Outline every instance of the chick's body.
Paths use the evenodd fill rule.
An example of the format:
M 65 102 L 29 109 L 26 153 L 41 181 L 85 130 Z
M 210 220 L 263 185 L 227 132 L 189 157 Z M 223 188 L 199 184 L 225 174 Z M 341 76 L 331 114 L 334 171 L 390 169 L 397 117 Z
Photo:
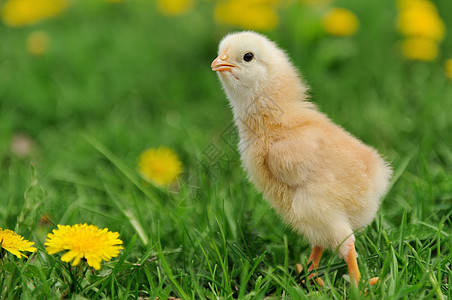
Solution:
M 285 53 L 263 36 L 253 32 L 242 32 L 226 36 L 220 43 L 218 57 L 212 64 L 212 70 L 217 71 L 231 105 L 240 136 L 239 149 L 243 165 L 250 179 L 281 216 L 284 222 L 303 235 L 311 242 L 315 249 L 321 249 L 320 254 L 311 253 L 311 259 L 318 262 L 323 248 L 337 250 L 344 257 L 355 280 L 359 282 L 359 273 L 354 256 L 354 240 L 353 231 L 367 226 L 375 217 L 381 198 L 387 189 L 392 170 L 374 149 L 366 145 L 332 122 L 311 103 L 307 101 L 306 88 Z M 350 269 L 350 264 L 356 264 L 356 270 Z M 348 262 L 349 258 L 355 262 Z
M 292 127 L 276 128 L 259 136 L 254 135 L 258 130 L 246 133 L 241 130 L 240 151 L 244 167 L 248 173 L 251 180 L 281 215 L 284 221 L 297 231 L 305 235 L 312 244 L 334 250 L 350 236 L 354 230 L 367 226 L 374 218 L 379 205 L 379 199 L 385 191 L 388 175 L 385 164 L 376 152 L 371 148 L 366 146 L 338 127 L 316 111 L 311 111 L 304 121 L 294 123 Z

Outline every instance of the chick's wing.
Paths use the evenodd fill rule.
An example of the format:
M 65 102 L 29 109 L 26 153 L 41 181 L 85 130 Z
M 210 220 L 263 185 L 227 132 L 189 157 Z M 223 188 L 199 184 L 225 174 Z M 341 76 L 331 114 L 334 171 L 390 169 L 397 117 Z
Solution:
M 293 135 L 278 141 L 270 147 L 267 158 L 267 165 L 270 172 L 277 180 L 290 186 L 294 186 L 302 184 L 318 170 L 322 164 L 322 150 L 325 146 L 325 144 L 321 138 L 314 136 L 315 132 L 300 132 L 295 135 Z

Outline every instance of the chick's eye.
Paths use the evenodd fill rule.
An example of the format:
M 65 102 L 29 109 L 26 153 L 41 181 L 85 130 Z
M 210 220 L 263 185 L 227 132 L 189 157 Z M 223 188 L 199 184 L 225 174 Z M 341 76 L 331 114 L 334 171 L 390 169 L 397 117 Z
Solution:
M 243 58 L 243 59 L 245 62 L 249 62 L 253 60 L 254 56 L 253 53 L 249 52 L 245 54 Z

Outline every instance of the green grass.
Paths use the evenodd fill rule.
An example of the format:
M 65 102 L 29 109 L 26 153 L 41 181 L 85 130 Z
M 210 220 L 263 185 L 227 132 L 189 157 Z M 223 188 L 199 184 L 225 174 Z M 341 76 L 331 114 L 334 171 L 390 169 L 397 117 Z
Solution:
M 311 245 L 287 228 L 246 178 L 233 145 L 236 138 L 224 134 L 231 124 L 232 116 L 216 75 L 209 68 L 221 36 L 234 29 L 216 25 L 212 17 L 213 2 L 200 2 L 190 14 L 175 18 L 161 17 L 151 2 L 134 1 L 118 4 L 86 1 L 74 5 L 61 16 L 35 25 L 18 28 L 0 27 L 0 227 L 13 230 L 35 243 L 38 252 L 20 260 L 10 254 L 0 260 L 0 299 L 54 299 L 62 297 L 77 299 L 130 298 L 239 299 L 452 299 L 452 147 L 452 81 L 444 77 L 443 62 L 452 56 L 452 37 L 446 36 L 440 56 L 433 63 L 404 61 L 397 50 L 398 35 L 394 28 L 397 11 L 393 1 L 344 1 L 338 4 L 353 9 L 362 23 L 356 37 L 337 38 L 321 35 L 317 29 L 307 30 L 299 15 L 313 15 L 296 5 L 289 9 L 281 9 L 281 25 L 268 35 L 287 51 L 311 87 L 312 100 L 335 121 L 385 155 L 395 168 L 392 187 L 382 204 L 376 219 L 369 227 L 357 233 L 358 258 L 363 278 L 380 276 L 381 282 L 375 287 L 362 283 L 361 290 L 368 288 L 367 297 L 352 289 L 343 275 L 347 273 L 346 265 L 335 253 L 326 252 L 319 271 L 325 282 L 324 288 L 300 283 L 308 274 L 296 275 L 295 263 L 306 264 Z M 43 248 L 46 235 L 58 224 L 86 223 L 119 232 L 125 248 L 118 258 L 103 264 L 100 272 L 80 267 L 71 268 L 56 255 L 48 255 Z M 184 173 L 180 180 L 180 189 L 168 191 L 145 184 L 136 172 L 137 157 L 144 149 L 162 145 L 175 149 L 183 161 Z M 25 47 L 26 36 L 34 30 L 44 30 L 52 38 L 48 54 L 41 57 L 30 56 Z M 13 136 L 24 133 L 34 141 L 34 151 L 24 159 L 9 150 Z M 437 0 L 436 4 L 450 34 L 452 30 L 452 3 L 447 0 Z M 210 144 L 218 147 L 223 158 L 218 161 L 209 161 L 202 153 Z M 50 216 L 51 224 L 39 222 L 43 215 Z

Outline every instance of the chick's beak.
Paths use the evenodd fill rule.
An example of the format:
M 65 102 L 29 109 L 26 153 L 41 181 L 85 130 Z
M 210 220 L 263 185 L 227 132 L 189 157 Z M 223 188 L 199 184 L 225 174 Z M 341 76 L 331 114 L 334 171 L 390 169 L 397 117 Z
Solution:
M 228 59 L 227 55 L 221 55 L 223 56 L 219 56 L 212 62 L 211 67 L 212 70 L 215 71 L 223 72 L 224 71 L 230 71 L 237 66 L 226 61 L 227 57 Z

